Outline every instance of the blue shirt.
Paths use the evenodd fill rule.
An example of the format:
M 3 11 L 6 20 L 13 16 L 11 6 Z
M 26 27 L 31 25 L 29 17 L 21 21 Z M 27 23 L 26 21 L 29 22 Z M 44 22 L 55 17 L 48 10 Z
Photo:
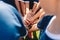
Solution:
M 46 28 L 49 24 L 51 20 L 54 16 L 52 15 L 48 15 L 46 16 L 45 16 L 38 22 L 37 27 L 40 29 L 46 29 Z
M 7 3 L 13 6 L 17 9 L 15 2 L 15 0 L 1 0 L 4 1 L 6 3 Z
M 31 1 L 34 1 L 36 3 L 40 1 L 38 0 L 17 0 L 20 1 L 28 3 Z
M 33 1 L 38 2 L 40 0 L 33 0 Z M 23 0 L 26 1 L 30 1 L 32 0 Z
M 38 28 L 41 29 L 40 32 L 40 40 L 53 40 L 47 36 L 45 32 L 45 31 L 51 20 L 54 16 L 52 15 L 48 15 L 46 16 L 45 16 L 41 19 L 37 25 Z
M 10 5 L 5 3 L 1 1 L 0 2 L 0 40 L 18 40 L 18 38 L 22 36 L 22 37 L 26 35 L 26 30 L 21 18 L 21 16 L 15 8 Z

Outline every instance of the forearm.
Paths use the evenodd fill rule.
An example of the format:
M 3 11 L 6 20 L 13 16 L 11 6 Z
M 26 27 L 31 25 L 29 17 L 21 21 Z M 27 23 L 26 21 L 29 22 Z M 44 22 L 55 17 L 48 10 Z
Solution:
M 20 7 L 18 0 L 15 0 L 15 3 L 19 12 L 21 12 Z
M 29 13 L 29 3 L 26 3 L 26 14 Z
M 21 3 L 22 15 L 25 16 L 26 12 L 26 4 L 23 2 L 21 2 Z
M 32 11 L 36 9 L 37 3 L 34 3 Z
M 40 8 L 40 2 L 34 5 L 35 7 L 34 9 L 34 6 L 32 10 L 33 12 L 31 13 L 35 14 L 38 9 Z

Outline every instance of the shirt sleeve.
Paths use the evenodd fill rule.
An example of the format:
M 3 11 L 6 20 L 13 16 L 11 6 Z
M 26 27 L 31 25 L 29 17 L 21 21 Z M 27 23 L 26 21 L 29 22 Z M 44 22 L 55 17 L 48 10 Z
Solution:
M 16 15 L 18 20 L 19 20 L 19 22 L 21 25 L 21 27 L 18 26 L 16 27 L 18 31 L 19 32 L 21 37 L 26 36 L 27 35 L 27 31 L 22 20 L 21 14 L 19 13 L 18 12 L 14 7 L 13 10 L 15 14 Z
M 37 27 L 40 29 L 46 29 L 46 28 L 48 25 L 50 21 L 53 16 L 48 15 L 46 16 L 45 16 L 38 22 Z
M 23 23 L 20 14 L 18 14 L 18 11 L 13 7 L 7 4 L 3 4 L 3 5 L 1 4 L 3 6 L 0 6 L 0 26 L 1 28 L 0 28 L 1 30 L 0 31 L 4 31 L 3 33 L 1 32 L 1 34 L 5 35 L 3 33 L 5 33 L 6 34 L 6 37 L 5 38 L 7 38 L 7 37 L 9 38 L 8 36 L 10 36 L 12 38 L 14 37 L 14 38 L 17 38 L 17 37 L 24 37 L 27 33 L 26 29 Z M 1 26 L 3 26 L 1 27 Z M 2 29 L 4 29 L 2 30 Z M 2 27 L 3 27 L 3 28 Z M 8 34 L 9 33 L 9 34 Z M 4 36 L 3 36 L 4 37 Z

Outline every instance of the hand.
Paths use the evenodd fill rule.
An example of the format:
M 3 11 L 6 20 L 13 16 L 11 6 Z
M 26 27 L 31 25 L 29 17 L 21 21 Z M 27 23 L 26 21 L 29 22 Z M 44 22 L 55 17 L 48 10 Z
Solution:
M 30 24 L 34 24 L 34 20 L 31 16 L 31 18 L 27 19 L 30 23 Z
M 30 20 L 29 20 L 32 16 L 31 17 L 31 12 L 27 13 L 24 17 L 24 22 L 26 25 L 30 25 Z
M 23 21 L 26 26 L 30 25 L 29 21 L 27 20 L 25 20 Z
M 29 32 L 32 32 L 38 30 L 37 24 L 35 24 L 31 26 L 33 27 L 27 31 Z

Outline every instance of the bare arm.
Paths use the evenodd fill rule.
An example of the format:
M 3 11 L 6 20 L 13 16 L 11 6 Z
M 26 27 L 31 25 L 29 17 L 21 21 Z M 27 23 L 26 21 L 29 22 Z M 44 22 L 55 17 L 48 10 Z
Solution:
M 20 6 L 18 0 L 15 0 L 15 3 L 19 12 L 21 12 Z
M 32 11 L 33 11 L 32 14 L 33 12 L 33 16 L 40 7 L 40 2 L 35 4 L 34 5 Z
M 22 15 L 25 16 L 26 12 L 26 4 L 23 2 L 19 2 L 21 3 Z

